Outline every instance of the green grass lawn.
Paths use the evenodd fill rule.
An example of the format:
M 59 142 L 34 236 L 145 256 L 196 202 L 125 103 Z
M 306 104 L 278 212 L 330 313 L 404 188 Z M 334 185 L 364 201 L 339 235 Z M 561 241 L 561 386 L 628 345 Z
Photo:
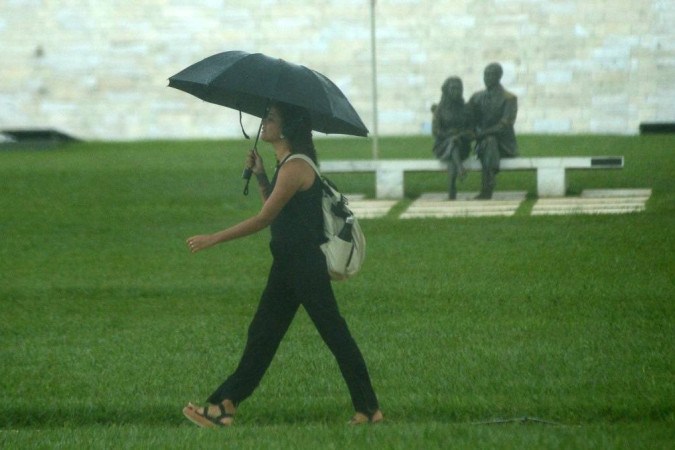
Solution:
M 352 413 L 348 395 L 335 363 L 303 310 L 299 313 L 259 389 L 240 409 L 234 427 L 226 430 L 200 430 L 183 418 L 181 408 L 188 401 L 201 402 L 236 365 L 270 264 L 268 231 L 191 256 L 184 245 L 186 236 L 221 229 L 255 213 L 261 205 L 253 188 L 249 198 L 242 195 L 241 171 L 248 143 L 243 141 L 87 143 L 40 151 L 0 151 L 0 448 L 464 448 L 468 449 L 579 448 L 675 448 L 675 263 L 675 155 L 675 136 L 519 136 L 522 156 L 624 155 L 625 169 L 569 172 L 569 194 L 592 188 L 653 188 L 646 212 L 631 214 L 399 220 L 394 215 L 361 222 L 368 239 L 368 258 L 361 274 L 350 281 L 334 284 L 340 306 L 366 358 L 387 421 L 382 425 L 353 429 L 344 425 Z M 381 138 L 381 158 L 431 158 L 430 137 Z M 322 159 L 370 158 L 368 140 L 320 138 L 316 142 Z M 444 173 L 407 175 L 407 202 L 424 192 L 446 190 Z M 498 179 L 498 190 L 527 190 L 532 203 L 537 189 L 534 172 L 503 172 Z M 332 178 L 343 191 L 374 194 L 374 176 L 335 174 Z M 461 189 L 478 190 L 479 175 L 472 173 Z M 272 152 L 262 147 L 267 166 L 272 166 Z M 502 419 L 519 419 L 500 424 L 484 424 Z M 539 418 L 556 424 L 520 419 Z

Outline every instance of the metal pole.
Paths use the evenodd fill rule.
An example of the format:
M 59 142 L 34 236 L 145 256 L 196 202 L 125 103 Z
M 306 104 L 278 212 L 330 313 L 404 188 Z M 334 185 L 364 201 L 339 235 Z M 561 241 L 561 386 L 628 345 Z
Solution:
M 378 127 L 378 103 L 377 80 L 377 67 L 376 44 L 376 35 L 375 0 L 371 0 L 371 53 L 372 75 L 372 86 L 373 118 L 373 128 L 372 155 L 373 159 L 378 159 L 379 155 L 379 151 L 378 138 L 379 134 Z

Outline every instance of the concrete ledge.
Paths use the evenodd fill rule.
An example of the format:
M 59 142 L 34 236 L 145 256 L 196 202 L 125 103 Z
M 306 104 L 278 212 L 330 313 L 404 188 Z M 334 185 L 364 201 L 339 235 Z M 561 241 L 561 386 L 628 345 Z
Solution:
M 447 171 L 447 163 L 433 159 L 429 160 L 417 159 L 380 159 L 378 160 L 332 160 L 322 161 L 320 165 L 321 171 L 327 173 L 352 172 L 372 172 L 382 170 L 413 172 L 418 171 Z M 500 162 L 500 170 L 531 170 L 541 168 L 589 169 L 594 168 L 623 168 L 624 162 L 623 156 L 612 156 L 608 157 L 555 157 L 503 158 Z M 467 170 L 481 171 L 481 164 L 479 160 L 472 158 L 463 162 Z
M 79 139 L 55 129 L 14 129 L 10 130 L 4 130 L 0 131 L 0 149 L 43 149 L 55 147 L 60 145 L 79 141 Z

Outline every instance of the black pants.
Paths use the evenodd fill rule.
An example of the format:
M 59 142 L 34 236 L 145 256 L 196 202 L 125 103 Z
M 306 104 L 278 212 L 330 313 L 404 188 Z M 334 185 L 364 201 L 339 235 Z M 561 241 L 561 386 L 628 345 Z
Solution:
M 209 403 L 216 404 L 228 399 L 237 405 L 251 395 L 260 382 L 271 362 L 300 305 L 304 307 L 323 339 L 336 359 L 340 370 L 347 384 L 355 411 L 371 415 L 379 408 L 364 359 L 345 322 L 339 311 L 328 274 L 324 255 L 318 247 L 299 249 L 282 249 L 271 246 L 274 259 L 267 283 L 257 310 L 248 330 L 248 337 L 243 355 L 236 370 L 208 399 Z

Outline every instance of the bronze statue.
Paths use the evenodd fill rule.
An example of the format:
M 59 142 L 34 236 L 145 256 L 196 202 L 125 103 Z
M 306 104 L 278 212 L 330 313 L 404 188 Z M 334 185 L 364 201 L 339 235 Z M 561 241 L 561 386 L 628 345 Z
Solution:
M 469 109 L 463 98 L 463 87 L 461 79 L 457 77 L 449 77 L 442 85 L 442 95 L 439 103 L 432 106 L 433 119 L 432 124 L 432 133 L 435 138 L 433 152 L 437 158 L 448 163 L 449 187 L 449 199 L 456 199 L 457 192 L 456 183 L 458 177 L 462 178 L 467 174 L 462 162 L 469 156 L 474 124 Z
M 469 106 L 472 114 L 476 121 L 475 137 L 476 141 L 476 152 L 482 166 L 482 180 L 480 193 L 476 199 L 491 199 L 496 182 L 496 175 L 499 171 L 500 157 L 517 157 L 518 151 L 514 128 L 517 112 L 517 97 L 505 89 L 500 83 L 503 72 L 501 65 L 497 63 L 491 63 L 484 69 L 484 81 L 486 89 L 476 93 L 469 99 Z

